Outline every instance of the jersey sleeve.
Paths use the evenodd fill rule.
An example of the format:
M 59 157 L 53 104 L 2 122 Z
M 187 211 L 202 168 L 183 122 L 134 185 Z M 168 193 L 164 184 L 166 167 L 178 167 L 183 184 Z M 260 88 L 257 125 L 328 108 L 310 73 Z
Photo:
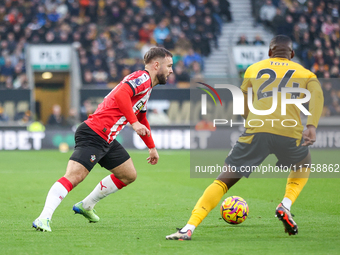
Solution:
M 137 95 L 144 92 L 144 91 L 150 87 L 151 87 L 151 79 L 149 75 L 144 72 L 144 73 L 141 74 L 131 78 L 131 79 L 125 81 L 130 87 L 133 92 L 133 96 Z
M 252 76 L 251 78 L 251 73 L 250 68 L 247 68 L 246 72 L 245 72 L 243 81 L 241 87 L 240 87 L 243 93 L 247 94 L 248 88 L 248 87 L 252 87 L 251 80 Z
M 307 125 L 312 125 L 316 127 L 318 126 L 318 123 L 321 116 L 323 110 L 324 100 L 323 92 L 321 86 L 321 85 L 317 78 L 315 74 L 312 74 L 307 83 L 307 89 L 309 90 L 311 94 L 311 98 L 309 104 L 309 110 L 311 114 L 311 115 L 308 116 L 307 121 Z
M 145 125 L 151 132 L 151 129 L 148 121 L 146 117 L 146 111 L 141 111 L 138 115 L 138 120 L 141 124 Z M 155 148 L 155 145 L 151 133 L 150 136 L 144 135 L 146 136 L 140 136 L 141 138 L 149 149 Z
M 126 118 L 129 123 L 132 124 L 136 122 L 137 120 L 137 118 L 132 109 L 132 105 L 131 98 L 133 95 L 133 93 L 130 88 L 129 90 L 128 84 L 124 83 L 121 86 L 114 96 L 114 98 L 117 104 L 119 109 Z

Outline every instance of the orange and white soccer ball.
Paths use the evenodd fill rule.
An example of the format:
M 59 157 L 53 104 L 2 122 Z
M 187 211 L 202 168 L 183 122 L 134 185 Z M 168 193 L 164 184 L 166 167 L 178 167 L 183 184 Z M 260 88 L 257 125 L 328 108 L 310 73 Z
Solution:
M 247 202 L 242 198 L 238 196 L 233 196 L 226 198 L 222 203 L 220 211 L 222 217 L 227 223 L 232 224 L 239 224 L 245 221 L 249 213 L 249 208 Z

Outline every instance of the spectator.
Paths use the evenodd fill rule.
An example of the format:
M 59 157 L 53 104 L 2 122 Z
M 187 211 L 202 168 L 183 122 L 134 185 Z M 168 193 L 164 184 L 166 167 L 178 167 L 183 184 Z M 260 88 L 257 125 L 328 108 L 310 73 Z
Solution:
M 45 43 L 50 44 L 55 43 L 56 41 L 55 34 L 51 31 L 50 31 L 46 33 L 45 38 Z
M 185 0 L 181 1 L 178 7 L 179 11 L 183 12 L 185 15 L 185 16 L 189 17 L 193 16 L 196 12 L 196 7 L 188 0 Z
M 321 29 L 324 34 L 328 36 L 333 32 L 334 28 L 334 26 L 332 22 L 332 18 L 329 16 L 327 16 L 326 22 L 323 22 Z
M 101 85 L 106 86 L 106 85 L 108 81 L 108 76 L 107 72 L 106 72 L 102 69 L 101 68 L 97 71 L 94 71 L 93 74 L 94 81 L 96 85 Z
M 139 37 L 139 41 L 143 43 L 146 43 L 150 41 L 152 35 L 152 31 L 150 30 L 149 25 L 148 23 L 143 23 L 142 28 L 140 28 L 138 33 Z
M 266 3 L 261 7 L 260 12 L 260 20 L 266 25 L 270 27 L 273 20 L 276 14 L 276 9 L 274 5 L 273 5 L 271 0 L 266 0 Z
M 164 39 L 170 34 L 170 30 L 168 29 L 166 25 L 166 21 L 164 20 L 162 20 L 159 25 L 159 26 L 156 27 L 153 33 L 153 36 L 157 44 L 163 44 Z
M 282 13 L 281 9 L 277 8 L 276 10 L 276 14 L 273 19 L 272 22 L 273 28 L 275 33 L 278 34 L 285 34 L 286 36 L 286 33 L 284 29 L 285 25 L 285 19 Z
M 20 125 L 26 125 L 30 122 L 32 121 L 32 114 L 30 110 L 25 110 L 27 111 L 22 111 L 17 113 L 14 117 L 14 121 L 15 121 Z
M 61 106 L 57 104 L 55 104 L 52 109 L 52 113 L 49 117 L 48 122 L 47 120 L 47 125 L 60 126 L 64 125 L 64 119 L 62 115 L 61 108 Z
M 339 67 L 337 66 L 332 66 L 330 70 L 330 77 L 333 78 L 339 78 Z
M 91 71 L 89 70 L 85 70 L 84 74 L 83 75 L 83 84 L 86 85 L 91 85 L 95 83 L 93 82 L 95 82 Z
M 289 36 L 293 33 L 294 25 L 294 21 L 292 16 L 291 15 L 287 15 L 285 19 L 286 21 L 284 25 L 282 27 L 282 34 Z
M 9 119 L 8 115 L 4 112 L 4 108 L 0 106 L 0 122 L 7 122 Z
M 48 19 L 52 22 L 58 22 L 60 18 L 60 15 L 56 12 L 56 8 L 53 8 L 49 14 L 47 15 Z
M 204 77 L 201 71 L 201 67 L 199 63 L 195 61 L 194 61 L 191 66 L 191 71 L 190 75 L 192 79 L 196 82 L 198 81 L 203 82 L 204 78 Z
M 89 100 L 85 100 L 83 103 L 82 108 L 81 106 L 80 112 L 81 122 L 82 122 L 88 118 L 88 116 L 94 112 L 91 101 Z
M 58 43 L 63 44 L 70 44 L 71 42 L 69 38 L 69 34 L 67 32 L 63 31 L 62 31 L 59 36 L 59 38 Z
M 77 109 L 75 108 L 71 108 L 70 107 L 68 116 L 66 120 L 66 125 L 70 127 L 76 126 L 76 125 L 80 124 L 80 122 L 78 116 Z
M 181 32 L 177 41 L 175 44 L 175 47 L 180 49 L 182 52 L 186 52 L 193 47 L 192 46 L 192 45 L 190 41 L 185 35 L 183 32 Z
M 115 51 L 111 48 L 107 50 L 107 54 L 106 61 L 107 66 L 110 66 L 110 64 L 115 64 L 116 56 Z
M 1 75 L 5 76 L 6 77 L 12 77 L 12 76 L 14 73 L 14 67 L 13 69 L 11 61 L 9 57 L 8 57 L 6 58 L 5 59 L 5 65 L 1 67 Z
M 118 75 L 117 70 L 115 67 L 110 67 L 109 71 L 108 82 L 110 84 L 116 85 L 120 80 L 120 76 Z M 138 70 L 140 70 L 139 68 Z
M 13 32 L 9 32 L 11 33 L 8 33 L 7 38 L 8 48 L 11 54 L 12 52 L 13 54 L 13 52 L 17 46 L 17 42 L 15 40 L 15 36 Z
M 191 66 L 191 65 L 194 61 L 198 62 L 202 67 L 203 65 L 203 61 L 202 57 L 191 48 L 192 49 L 189 49 L 188 53 L 183 59 L 184 64 L 187 68 Z
M 216 28 L 216 25 L 213 24 L 212 19 L 211 17 L 207 16 L 204 19 L 204 31 L 208 31 L 208 33 L 211 33 L 211 36 L 208 35 L 208 37 L 212 39 L 215 45 L 215 48 L 218 48 L 218 39 L 217 41 L 218 32 Z
M 265 44 L 265 43 L 262 39 L 260 35 L 256 35 L 255 38 L 254 42 L 253 40 L 253 45 L 258 46 L 266 45 Z
M 178 82 L 188 82 L 190 81 L 190 77 L 189 75 L 184 69 L 181 65 L 176 65 L 174 71 L 174 72 L 176 76 L 176 78 Z
M 174 41 L 173 40 L 171 34 L 169 34 L 165 39 L 163 43 L 164 48 L 165 48 L 172 51 L 175 47 Z
M 176 65 L 180 60 L 182 60 L 182 57 L 181 52 L 179 48 L 175 48 L 174 50 L 173 57 L 173 66 L 177 66 Z
M 247 40 L 245 35 L 241 35 L 239 38 L 238 43 L 237 41 L 237 45 L 249 45 L 249 42 Z
M 149 123 L 152 125 L 166 125 L 170 124 L 170 120 L 168 116 L 165 114 L 163 110 L 160 110 L 160 111 L 155 108 L 155 110 L 154 108 L 150 114 L 149 112 L 148 119 Z
M 209 44 L 209 39 L 203 36 L 198 35 L 200 34 L 195 34 L 192 40 L 192 43 L 194 51 L 198 52 L 202 55 L 206 57 L 210 55 L 211 51 L 210 42 Z M 175 62 L 174 63 L 175 65 Z
M 16 89 L 28 89 L 28 84 L 27 77 L 25 73 L 23 73 L 18 76 L 17 77 L 13 82 L 13 88 Z
M 177 84 L 176 76 L 175 74 L 171 74 L 168 78 L 167 83 L 165 85 L 166 88 L 175 88 Z
M 181 27 L 181 21 L 179 17 L 180 16 L 173 16 L 171 26 L 170 24 L 170 29 L 172 36 L 173 36 L 175 41 L 177 41 L 182 30 Z
M 6 77 L 5 78 L 5 88 L 8 89 L 13 89 L 13 78 L 12 76 L 8 76 Z
M 227 22 L 231 22 L 232 20 L 232 18 L 230 10 L 230 4 L 228 0 L 219 0 L 219 5 L 220 11 L 219 13 L 222 19 L 226 20 Z
M 308 31 L 308 25 L 306 21 L 306 18 L 303 16 L 302 15 L 299 19 L 299 23 L 297 24 L 299 28 L 300 34 L 300 36 L 303 36 L 304 33 Z

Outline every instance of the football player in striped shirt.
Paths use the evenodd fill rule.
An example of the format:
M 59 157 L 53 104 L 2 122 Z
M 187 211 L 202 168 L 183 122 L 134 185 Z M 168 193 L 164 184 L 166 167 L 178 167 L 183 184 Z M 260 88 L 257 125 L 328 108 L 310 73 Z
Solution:
M 49 191 L 46 200 L 45 205 L 39 217 L 34 221 L 32 226 L 38 230 L 43 231 L 51 231 L 50 223 L 53 213 L 68 193 L 76 186 L 83 181 L 97 162 L 112 173 L 104 178 L 87 197 L 73 206 L 74 212 L 81 214 L 91 222 L 98 222 L 99 218 L 95 213 L 93 209 L 97 202 L 109 195 L 118 191 L 132 182 L 136 180 L 136 170 L 132 161 L 128 153 L 119 142 L 115 139 L 121 130 L 125 127 L 127 123 L 130 123 L 135 132 L 140 136 L 149 149 L 149 156 L 146 161 L 153 165 L 157 164 L 159 157 L 151 133 L 149 124 L 146 115 L 146 106 L 153 87 L 159 84 L 165 84 L 170 74 L 173 72 L 172 67 L 173 64 L 172 55 L 168 50 L 160 47 L 153 47 L 144 56 L 145 69 L 133 73 L 125 77 L 104 99 L 93 114 L 88 117 L 88 119 L 79 126 L 75 134 L 75 149 L 67 165 L 66 174 L 55 183 L 53 185 Z

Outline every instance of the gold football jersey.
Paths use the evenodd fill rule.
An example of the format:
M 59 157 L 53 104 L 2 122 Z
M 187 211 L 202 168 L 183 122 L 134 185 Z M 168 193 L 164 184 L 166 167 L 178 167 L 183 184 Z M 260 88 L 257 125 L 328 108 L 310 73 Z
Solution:
M 273 113 L 266 115 L 259 115 L 249 112 L 246 121 L 246 133 L 257 133 L 261 132 L 270 133 L 283 136 L 295 138 L 300 140 L 302 135 L 303 127 L 300 116 L 300 109 L 294 104 L 286 104 L 286 115 L 282 115 L 281 110 L 281 92 L 283 88 L 302 88 L 311 91 L 311 98 L 309 102 L 309 111 L 312 115 L 308 116 L 307 125 L 313 125 L 317 127 L 319 119 L 321 115 L 323 106 L 323 95 L 321 86 L 315 74 L 303 67 L 299 64 L 284 58 L 270 58 L 256 63 L 247 68 L 241 88 L 244 94 L 248 94 L 248 87 L 252 87 L 253 95 L 246 95 L 253 97 L 253 107 L 257 110 L 266 110 L 271 109 L 273 102 L 275 103 L 273 92 L 273 88 L 277 88 L 277 104 L 276 109 Z M 293 92 L 285 94 L 287 99 L 300 99 L 306 96 L 302 93 Z

